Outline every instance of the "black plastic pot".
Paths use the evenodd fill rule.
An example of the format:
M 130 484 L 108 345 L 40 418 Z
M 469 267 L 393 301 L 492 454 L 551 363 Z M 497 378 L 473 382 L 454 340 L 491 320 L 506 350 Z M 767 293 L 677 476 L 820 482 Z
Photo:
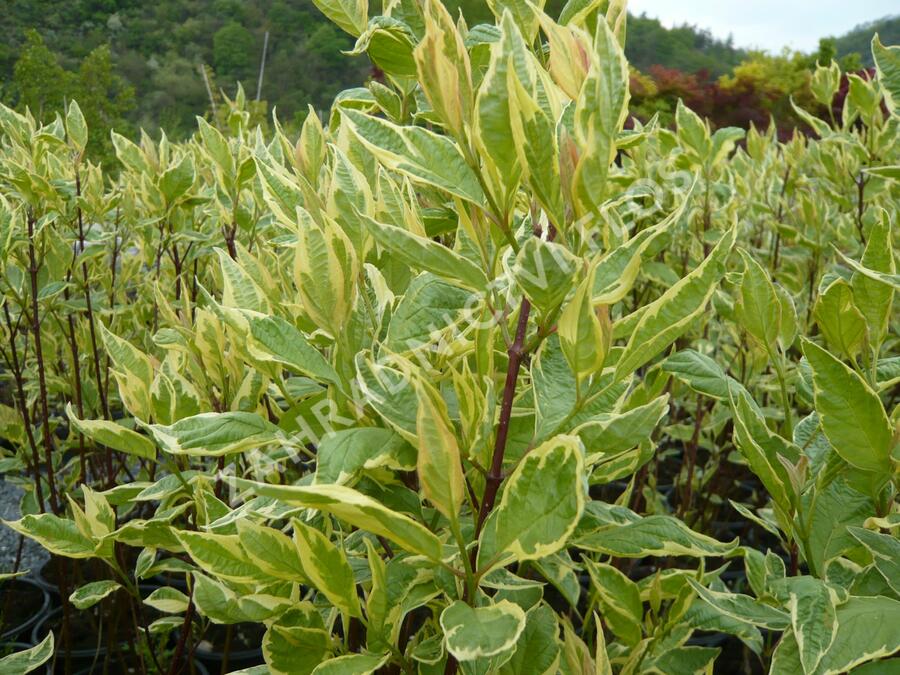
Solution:
M 72 671 L 77 674 L 94 672 L 101 673 L 108 654 L 108 631 L 115 620 L 105 613 L 103 602 L 89 609 L 80 611 L 73 607 L 69 625 L 72 632 L 73 645 L 68 654 L 72 664 Z M 60 633 L 60 621 L 63 610 L 59 607 L 48 613 L 42 620 L 35 624 L 31 634 L 32 643 L 36 644 L 45 638 L 51 627 L 55 632 L 55 642 L 59 651 L 64 646 Z M 130 675 L 129 671 L 123 670 L 114 651 L 108 665 L 108 675 L 119 673 Z M 63 654 L 58 651 L 56 659 L 47 666 L 46 673 L 51 675 L 55 672 L 62 672 Z M 116 639 L 116 650 L 127 652 L 130 648 L 128 644 L 129 636 L 120 634 Z M 139 588 L 144 598 L 158 587 L 151 585 L 141 585 Z M 145 607 L 147 621 L 152 621 L 159 613 Z M 209 675 L 205 669 L 197 670 L 202 675 Z
M 47 591 L 34 581 L 26 578 L 17 578 L 7 581 L 0 585 L 0 628 L 0 641 L 7 642 L 14 642 L 18 639 L 27 640 L 34 625 L 42 620 L 48 615 L 50 606 L 50 597 Z
M 100 675 L 103 671 L 103 663 L 101 661 L 92 667 L 90 666 L 81 670 L 76 671 L 75 675 Z M 195 659 L 193 662 L 193 671 L 194 675 L 210 675 L 209 670 L 199 661 Z M 132 673 L 126 672 L 119 668 L 112 667 L 107 670 L 107 675 L 133 675 Z M 182 675 L 190 675 L 190 670 L 184 670 Z
M 98 632 L 91 621 L 84 618 L 94 613 L 89 611 L 80 612 L 73 609 L 70 624 L 73 634 L 74 647 L 70 649 L 69 654 L 76 670 L 81 666 L 89 665 L 96 659 L 98 663 L 102 663 L 107 650 L 106 643 L 106 636 Z M 57 608 L 48 614 L 40 621 L 35 624 L 31 635 L 32 643 L 37 644 L 43 640 L 54 625 L 62 615 L 62 608 Z M 55 644 L 61 649 L 62 641 L 59 634 L 55 634 Z M 93 636 L 95 641 L 94 645 L 90 646 L 90 640 Z M 96 639 L 99 635 L 101 643 L 96 645 Z
M 195 650 L 195 659 L 203 663 L 213 675 L 223 672 L 223 665 L 225 658 L 224 647 L 227 637 L 227 629 L 232 628 L 231 647 L 227 659 L 227 672 L 264 664 L 264 660 L 261 647 L 265 627 L 260 624 L 250 623 L 228 625 L 210 624 L 204 637 Z
M 86 583 L 103 579 L 108 577 L 108 572 L 99 560 L 83 559 L 70 559 L 63 561 L 69 571 L 68 578 L 72 590 Z M 33 581 L 58 599 L 59 591 L 56 577 L 58 570 L 59 560 L 52 558 L 33 576 Z

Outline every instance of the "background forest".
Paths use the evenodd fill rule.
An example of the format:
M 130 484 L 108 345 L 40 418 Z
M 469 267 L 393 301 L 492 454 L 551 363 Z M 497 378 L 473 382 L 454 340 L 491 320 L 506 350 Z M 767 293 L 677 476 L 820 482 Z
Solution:
M 163 128 L 172 139 L 192 133 L 196 115 L 211 117 L 213 107 L 223 94 L 233 96 L 240 81 L 252 100 L 256 96 L 260 63 L 266 31 L 269 37 L 261 102 L 255 109 L 262 122 L 274 107 L 283 125 L 296 129 L 310 106 L 326 111 L 337 93 L 377 76 L 365 55 L 348 58 L 343 52 L 353 50 L 354 40 L 324 18 L 310 0 L 76 0 L 10 0 L 0 20 L 4 40 L 0 47 L 0 101 L 22 110 L 27 106 L 44 120 L 63 109 L 66 100 L 77 98 L 93 133 L 89 152 L 99 160 L 113 157 L 107 130 L 113 127 L 128 136 L 141 128 L 154 133 Z M 824 39 L 817 54 L 786 53 L 774 55 L 741 50 L 725 39 L 688 25 L 668 29 L 647 15 L 629 18 L 626 54 L 632 66 L 632 113 L 644 120 L 656 113 L 670 123 L 678 98 L 718 126 L 766 126 L 771 115 L 778 119 L 784 137 L 798 124 L 790 105 L 790 97 L 809 108 L 816 105 L 808 87 L 815 62 L 838 59 L 845 73 L 872 66 L 868 45 L 876 31 L 888 45 L 900 41 L 900 15 L 857 27 L 841 37 Z M 485 0 L 452 0 L 446 4 L 454 15 L 461 10 L 470 25 L 492 20 Z M 548 0 L 547 13 L 557 15 L 564 1 Z M 205 67 L 209 89 L 200 70 Z

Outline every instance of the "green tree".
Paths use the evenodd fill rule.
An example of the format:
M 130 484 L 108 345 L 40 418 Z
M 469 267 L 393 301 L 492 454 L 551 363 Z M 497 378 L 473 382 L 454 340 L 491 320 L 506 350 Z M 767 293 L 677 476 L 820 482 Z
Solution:
M 213 38 L 213 60 L 216 70 L 223 78 L 233 80 L 242 80 L 249 76 L 255 61 L 256 42 L 250 31 L 232 20 L 216 32 Z
M 70 96 L 71 76 L 60 64 L 57 55 L 47 47 L 42 37 L 37 31 L 32 29 L 27 32 L 25 45 L 14 67 L 14 87 L 17 94 L 17 102 L 20 109 L 29 108 L 35 116 L 43 119 L 46 115 L 63 108 L 66 98 Z
M 135 89 L 120 76 L 114 72 L 109 47 L 103 46 L 93 50 L 80 64 L 73 93 L 81 108 L 89 127 L 92 131 L 88 146 L 88 153 L 98 159 L 107 160 L 113 157 L 109 131 L 115 129 L 121 133 L 127 133 L 128 127 L 126 116 L 135 106 Z

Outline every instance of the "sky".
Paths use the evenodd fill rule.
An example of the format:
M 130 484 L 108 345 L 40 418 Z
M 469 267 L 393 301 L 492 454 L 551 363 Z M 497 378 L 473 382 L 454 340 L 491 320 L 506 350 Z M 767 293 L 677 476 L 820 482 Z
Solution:
M 731 33 L 736 47 L 757 47 L 778 53 L 785 45 L 797 50 L 808 52 L 817 49 L 819 37 L 841 35 L 859 24 L 888 15 L 900 13 L 900 2 L 895 0 L 629 0 L 628 7 L 631 12 L 658 18 L 667 27 L 686 23 L 707 29 L 716 37 L 727 38 Z

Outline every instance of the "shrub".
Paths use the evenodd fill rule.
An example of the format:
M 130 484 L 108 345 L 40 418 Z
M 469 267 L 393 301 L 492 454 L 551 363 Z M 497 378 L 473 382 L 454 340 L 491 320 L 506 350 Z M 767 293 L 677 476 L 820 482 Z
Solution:
M 674 131 L 639 122 L 624 130 L 630 96 L 623 5 L 569 4 L 557 21 L 519 2 L 491 2 L 497 25 L 458 24 L 438 1 L 391 4 L 387 15 L 368 18 L 366 2 L 321 2 L 320 7 L 384 73 L 384 80 L 339 94 L 325 123 L 311 111 L 296 142 L 274 122 L 271 137 L 252 127 L 243 96 L 229 101 L 219 129 L 202 120 L 189 143 L 111 136 L 123 169 L 115 182 L 82 157 L 89 133 L 76 103 L 50 125 L 2 108 L 3 348 L 10 404 L 2 408 L 6 471 L 27 489 L 22 519 L 8 524 L 58 556 L 66 622 L 78 610 L 124 602 L 131 624 L 111 627 L 141 646 L 126 657 L 144 672 L 178 672 L 210 624 L 264 625 L 262 672 L 671 673 L 745 670 L 760 662 L 773 673 L 838 673 L 889 657 L 899 649 L 900 585 L 896 569 L 897 377 L 893 208 L 897 198 L 897 50 L 873 43 L 879 77 L 852 81 L 840 125 L 795 109 L 820 138 L 780 141 L 767 132 L 718 129 L 679 102 Z M 80 580 L 71 559 L 102 561 L 109 578 Z M 32 652 L 12 656 L 24 670 L 49 658 L 53 637 Z M 138 584 L 161 574 L 185 581 L 144 594 Z M 165 615 L 148 623 L 145 605 Z

